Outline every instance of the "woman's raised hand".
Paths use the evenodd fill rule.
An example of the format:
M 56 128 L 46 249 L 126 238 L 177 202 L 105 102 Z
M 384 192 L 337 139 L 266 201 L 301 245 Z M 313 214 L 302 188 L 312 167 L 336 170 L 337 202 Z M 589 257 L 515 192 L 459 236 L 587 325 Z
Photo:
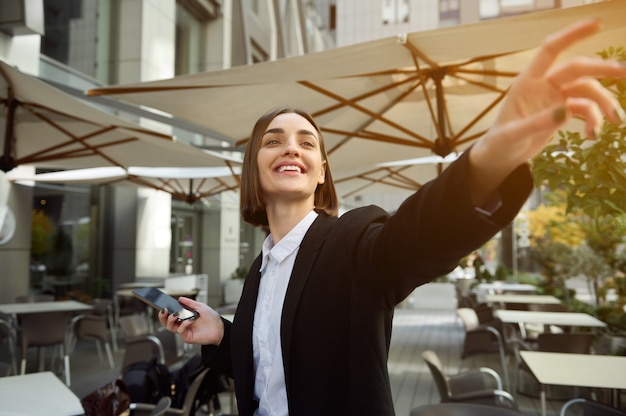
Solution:
M 499 115 L 491 128 L 473 147 L 470 154 L 471 171 L 470 176 L 476 204 L 481 204 L 487 200 L 506 176 L 519 166 L 539 154 L 555 133 L 572 116 L 584 119 L 586 135 L 594 138 L 605 117 L 616 125 L 624 121 L 624 112 L 619 103 L 608 90 L 601 85 L 598 79 L 605 77 L 621 78 L 626 76 L 626 64 L 590 57 L 576 57 L 556 64 L 558 56 L 573 44 L 596 33 L 601 28 L 601 22 L 590 19 L 572 25 L 547 37 L 525 70 L 520 73 L 513 83 L 503 102 Z

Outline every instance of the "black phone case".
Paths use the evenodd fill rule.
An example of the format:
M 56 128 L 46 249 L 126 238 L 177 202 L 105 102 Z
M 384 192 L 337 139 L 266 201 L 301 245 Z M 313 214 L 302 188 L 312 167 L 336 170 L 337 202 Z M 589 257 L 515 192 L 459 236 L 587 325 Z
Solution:
M 177 312 L 179 313 L 179 320 L 183 320 L 193 318 L 195 319 L 198 315 L 197 312 L 185 307 L 172 297 L 155 287 L 134 288 L 131 293 L 134 297 L 160 311 L 166 308 L 169 314 Z M 184 312 L 191 312 L 191 316 Z

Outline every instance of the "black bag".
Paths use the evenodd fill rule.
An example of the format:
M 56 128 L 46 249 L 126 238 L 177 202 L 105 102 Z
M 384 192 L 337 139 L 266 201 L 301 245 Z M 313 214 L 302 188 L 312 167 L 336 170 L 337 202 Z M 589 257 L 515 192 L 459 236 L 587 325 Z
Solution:
M 117 416 L 128 410 L 130 403 L 128 390 L 123 380 L 118 379 L 100 387 L 93 392 L 82 398 L 81 401 L 86 416 Z
M 123 375 L 123 379 L 128 389 L 131 401 L 135 403 L 157 403 L 162 397 L 171 396 L 172 386 L 172 377 L 167 367 L 163 364 L 159 363 L 157 359 L 155 358 L 148 362 L 136 363 L 130 366 Z

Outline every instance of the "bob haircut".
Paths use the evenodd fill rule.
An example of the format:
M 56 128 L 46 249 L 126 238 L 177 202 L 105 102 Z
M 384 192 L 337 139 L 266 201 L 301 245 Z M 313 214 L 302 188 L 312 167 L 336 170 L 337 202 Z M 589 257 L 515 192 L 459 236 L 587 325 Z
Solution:
M 251 136 L 245 151 L 242 169 L 240 210 L 243 220 L 255 226 L 269 226 L 259 178 L 257 156 L 261 146 L 262 138 L 272 120 L 279 115 L 289 113 L 295 113 L 309 121 L 315 129 L 319 137 L 322 160 L 325 161 L 325 182 L 318 185 L 315 191 L 314 203 L 316 212 L 324 212 L 331 216 L 338 216 L 338 201 L 322 134 L 319 128 L 311 116 L 303 110 L 289 107 L 278 107 L 266 113 L 258 119 L 254 126 Z

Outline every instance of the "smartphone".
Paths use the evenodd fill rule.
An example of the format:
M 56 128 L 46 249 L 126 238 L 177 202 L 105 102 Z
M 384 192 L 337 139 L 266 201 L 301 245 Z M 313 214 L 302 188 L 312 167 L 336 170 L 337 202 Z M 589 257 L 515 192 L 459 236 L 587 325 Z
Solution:
M 153 307 L 159 311 L 166 308 L 169 315 L 178 311 L 178 321 L 191 320 L 196 319 L 199 315 L 199 313 L 184 306 L 174 298 L 155 287 L 144 287 L 142 288 L 137 288 L 132 290 L 132 295 L 143 302 Z

